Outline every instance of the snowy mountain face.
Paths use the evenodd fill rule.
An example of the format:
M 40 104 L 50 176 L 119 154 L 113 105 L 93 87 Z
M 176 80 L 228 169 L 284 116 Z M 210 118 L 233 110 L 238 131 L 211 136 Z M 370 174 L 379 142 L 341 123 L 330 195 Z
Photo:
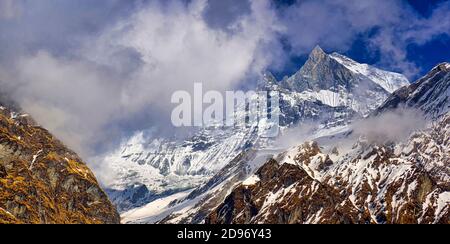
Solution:
M 428 117 L 434 119 L 446 114 L 450 111 L 450 65 L 449 63 L 442 63 L 437 66 L 428 74 L 413 84 L 397 91 L 374 113 L 382 113 L 382 112 L 393 108 L 404 107 L 415 107 L 420 109 L 425 112 Z
M 392 93 L 405 86 L 409 85 L 409 81 L 403 75 L 396 73 L 384 71 L 369 65 L 365 64 L 360 64 L 352 60 L 345 56 L 335 53 L 331 54 L 331 58 L 335 60 L 348 69 L 354 73 L 358 75 L 367 77 L 368 79 L 382 87 L 385 90 L 390 93 Z
M 308 97 L 314 97 L 325 104 L 335 107 L 340 106 L 348 107 L 365 116 L 377 107 L 393 92 L 400 88 L 409 84 L 407 78 L 402 75 L 390 72 L 383 71 L 365 64 L 360 64 L 342 55 L 335 53 L 329 55 L 324 52 L 320 47 L 316 47 L 303 67 L 293 76 L 282 81 L 281 86 L 287 89 L 301 94 Z
M 429 123 L 426 128 L 413 132 L 405 141 L 387 141 L 383 143 L 375 142 L 364 136 L 353 136 L 349 134 L 329 140 L 320 139 L 302 144 L 284 152 L 267 161 L 256 173 L 240 183 L 236 183 L 234 190 L 226 196 L 224 201 L 205 218 L 205 223 L 374 223 L 378 224 L 389 223 L 435 223 L 450 224 L 450 119 L 448 95 L 448 64 L 441 64 L 416 83 L 393 94 L 373 116 L 381 116 L 400 106 L 422 110 Z
M 180 206 L 191 205 L 214 195 L 214 199 L 209 198 L 210 206 L 223 200 L 217 195 L 224 196 L 232 185 L 256 170 L 268 156 L 280 151 L 277 138 L 261 138 L 255 129 L 259 125 L 254 125 L 248 128 L 230 128 L 224 129 L 204 128 L 193 136 L 180 140 L 154 137 L 143 132 L 138 132 L 116 151 L 105 157 L 105 161 L 109 163 L 115 175 L 114 179 L 108 187 L 109 196 L 122 212 L 140 210 L 135 208 L 142 207 L 158 199 L 167 198 L 191 190 L 189 194 L 172 206 L 179 211 Z M 401 75 L 383 71 L 370 66 L 361 64 L 338 54 L 327 54 L 317 47 L 311 54 L 309 59 L 299 72 L 290 78 L 279 82 L 270 73 L 264 76 L 257 89 L 267 91 L 278 91 L 280 95 L 280 124 L 283 134 L 300 125 L 307 123 L 312 125 L 307 133 L 309 137 L 322 136 L 344 130 L 353 120 L 371 113 L 389 96 L 391 91 L 407 84 L 407 79 Z M 245 114 L 245 107 L 238 109 L 238 114 Z M 221 191 L 221 194 L 212 194 L 212 191 Z M 129 218 L 132 223 L 137 219 Z M 202 215 L 195 218 L 201 220 Z M 193 213 L 195 209 L 189 209 Z M 129 216 L 130 212 L 124 213 Z
M 158 198 L 194 188 L 204 183 L 248 146 L 257 139 L 251 131 L 241 130 L 234 131 L 230 130 L 224 131 L 207 130 L 201 131 L 201 135 L 195 136 L 184 141 L 172 141 L 159 138 L 146 140 L 141 132 L 129 140 L 117 153 L 107 156 L 106 161 L 111 163 L 113 169 L 116 173 L 116 179 L 108 191 L 111 199 L 118 206 L 119 210 L 127 210 L 150 202 Z
M 267 162 L 252 176 L 238 185 L 206 219 L 206 223 L 379 223 L 439 223 L 448 224 L 450 217 L 449 159 L 450 151 L 450 117 L 446 116 L 430 129 L 413 134 L 407 142 L 393 145 L 373 145 L 358 141 L 349 150 L 339 146 L 331 150 L 316 143 L 306 143 L 290 150 Z
M 387 140 L 382 142 L 375 141 L 366 135 L 356 133 L 353 125 L 339 129 L 320 130 L 308 140 L 298 139 L 298 145 L 282 152 L 275 150 L 245 151 L 218 173 L 208 182 L 194 191 L 177 196 L 175 200 L 169 197 L 123 214 L 124 223 L 300 223 L 448 223 L 450 199 L 449 171 L 450 163 L 450 116 L 448 112 L 437 118 L 429 115 L 434 114 L 434 110 L 429 110 L 421 103 L 416 104 L 410 103 L 411 108 L 422 110 L 428 121 L 426 126 L 415 129 L 404 139 Z M 435 86 L 441 87 L 447 76 L 443 74 L 436 76 L 435 70 L 411 86 L 416 87 L 429 77 L 440 77 L 423 90 L 424 94 L 435 91 L 432 102 L 448 98 L 446 89 L 436 90 Z M 399 112 L 393 106 L 389 109 L 385 108 L 386 102 L 380 109 L 365 121 Z M 386 101 L 392 101 L 398 95 L 394 94 Z M 399 119 L 398 123 L 406 122 Z M 443 106 L 448 106 L 448 101 Z
M 363 223 L 383 224 L 388 223 L 439 223 L 448 224 L 450 217 L 450 175 L 448 171 L 450 160 L 450 117 L 448 116 L 428 130 L 413 134 L 408 142 L 391 145 L 374 145 L 358 141 L 349 149 L 339 146 L 330 149 L 316 143 L 307 143 L 289 150 L 264 164 L 257 172 L 239 185 L 224 200 L 206 219 L 206 223 L 240 223 Z

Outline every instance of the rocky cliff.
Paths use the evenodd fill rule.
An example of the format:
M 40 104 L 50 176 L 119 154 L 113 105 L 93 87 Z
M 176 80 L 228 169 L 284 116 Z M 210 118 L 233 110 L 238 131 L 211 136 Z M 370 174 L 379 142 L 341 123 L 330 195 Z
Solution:
M 37 125 L 29 115 L 18 112 L 16 106 L 7 105 L 2 101 L 3 106 L 0 107 L 0 223 L 39 223 L 52 224 L 56 223 L 73 224 L 112 224 L 120 222 L 120 218 L 115 208 L 109 201 L 107 196 L 100 187 L 95 177 L 91 171 L 75 153 L 70 150 L 43 128 Z
M 312 142 L 306 142 L 274 157 L 268 161 L 251 177 L 237 185 L 221 204 L 210 213 L 206 219 L 206 223 L 214 224 L 247 223 L 323 223 L 424 224 L 450 224 L 450 121 L 448 93 L 449 83 L 449 65 L 445 63 L 439 65 L 418 81 L 395 92 L 368 120 L 391 114 L 399 114 L 400 109 L 412 109 L 421 111 L 428 124 L 423 128 L 416 128 L 406 139 L 394 138 L 382 141 L 372 140 L 365 134 L 353 135 L 354 131 L 324 139 L 320 138 Z M 386 119 L 383 126 L 385 131 L 392 126 Z M 401 123 L 407 124 L 411 121 L 397 120 L 401 129 Z
M 108 193 L 120 212 L 124 213 L 142 207 L 156 200 L 197 188 L 194 193 L 206 192 L 205 188 L 217 187 L 229 172 L 222 170 L 228 168 L 236 168 L 236 165 L 244 165 L 238 159 L 250 149 L 256 151 L 268 151 L 281 147 L 269 139 L 261 137 L 258 133 L 259 127 L 270 125 L 263 119 L 261 122 L 244 128 L 226 128 L 219 130 L 212 128 L 205 128 L 185 138 L 163 138 L 154 133 L 155 129 L 148 131 L 139 131 L 116 150 L 105 157 L 105 162 L 111 165 L 113 178 L 108 185 Z M 263 91 L 278 91 L 280 107 L 279 122 L 282 133 L 299 125 L 311 124 L 311 134 L 326 134 L 344 128 L 355 119 L 372 112 L 382 104 L 391 92 L 410 83 L 403 75 L 381 70 L 366 64 L 361 64 L 342 55 L 326 53 L 318 46 L 311 53 L 305 65 L 292 76 L 278 82 L 275 77 L 269 73 L 265 74 L 258 83 L 257 89 Z M 246 107 L 242 106 L 236 109 L 238 118 L 246 116 Z

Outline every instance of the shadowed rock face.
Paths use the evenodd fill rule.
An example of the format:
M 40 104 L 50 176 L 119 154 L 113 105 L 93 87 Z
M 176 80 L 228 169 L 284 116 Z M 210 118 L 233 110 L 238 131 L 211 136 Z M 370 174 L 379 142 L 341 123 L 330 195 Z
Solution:
M 398 152 L 394 151 L 391 145 L 357 144 L 346 154 L 331 160 L 331 156 L 323 153 L 318 143 L 306 143 L 288 152 L 282 157 L 268 161 L 255 174 L 258 180 L 248 184 L 243 183 L 235 188 L 218 207 L 213 210 L 206 219 L 207 224 L 241 224 L 254 223 L 277 224 L 309 223 L 332 224 L 340 223 L 375 224 L 429 224 L 433 223 L 450 224 L 450 209 L 448 205 L 450 188 L 449 181 L 450 177 L 448 169 L 450 162 L 448 156 L 450 152 L 450 114 L 442 119 L 429 130 L 412 135 L 408 142 L 395 146 Z
M 429 118 L 434 119 L 439 117 L 446 113 L 450 112 L 450 63 L 442 63 L 437 66 L 425 76 L 409 86 L 404 87 L 391 95 L 380 108 L 375 111 L 374 114 L 379 114 L 385 111 L 401 107 L 409 107 L 421 109 Z
M 0 223 L 55 223 L 112 224 L 120 222 L 120 217 L 115 208 L 110 202 L 90 170 L 75 153 L 65 147 L 61 142 L 56 139 L 46 130 L 40 127 L 26 114 L 18 113 L 2 106 L 0 110 Z
M 287 83 L 296 90 L 304 90 L 308 89 L 315 90 L 326 90 L 341 86 L 348 90 L 352 89 L 354 84 L 352 84 L 356 79 L 353 74 L 339 63 L 326 54 L 320 47 L 316 47 L 310 55 L 308 60 L 298 73 L 293 76 Z
M 450 149 L 449 76 L 450 64 L 445 63 L 439 65 L 423 78 L 411 85 L 397 91 L 373 114 L 375 116 L 389 110 L 403 106 L 421 110 L 431 123 L 426 129 L 413 133 L 409 139 L 401 142 L 377 143 L 361 138 L 355 140 L 347 147 L 340 145 L 339 141 L 334 142 L 332 150 L 325 152 L 319 143 L 307 142 L 280 155 L 264 164 L 253 177 L 257 179 L 237 186 L 206 218 L 206 223 L 214 224 L 243 223 L 351 223 L 393 224 L 450 224 L 450 218 Z
M 196 198 L 203 194 L 210 196 L 209 191 L 219 187 L 217 183 L 234 177 L 234 175 L 224 171 L 229 165 L 236 165 L 235 159 L 247 149 L 258 151 L 270 145 L 272 138 L 262 138 L 258 133 L 257 127 L 247 128 L 227 128 L 220 130 L 213 128 L 200 129 L 194 136 L 183 138 L 171 139 L 154 136 L 144 136 L 145 132 L 138 132 L 114 152 L 105 157 L 113 170 L 108 193 L 121 212 L 141 207 L 156 199 L 191 188 L 199 188 L 194 191 Z M 318 46 L 311 54 L 304 67 L 291 77 L 278 81 L 271 73 L 266 73 L 258 83 L 257 91 L 275 91 L 279 93 L 279 124 L 282 129 L 292 128 L 304 124 L 315 124 L 314 133 L 348 125 L 351 121 L 367 115 L 383 103 L 390 93 L 403 83 L 409 83 L 404 76 L 377 69 L 369 65 L 360 64 L 342 55 L 327 54 Z M 199 214 L 189 214 L 189 219 L 178 221 L 183 223 L 204 221 L 205 210 L 216 203 L 217 197 L 211 197 L 215 199 L 207 202 L 208 207 L 201 210 Z M 150 194 L 135 194 L 136 185 L 147 185 Z M 246 106 L 240 106 L 236 111 L 239 118 L 246 118 Z M 244 170 L 238 170 L 233 173 L 240 175 Z M 383 84 L 391 89 L 385 90 Z M 166 177 L 170 174 L 176 177 Z M 193 200 L 191 197 L 185 201 Z
M 330 55 L 324 52 L 318 45 L 311 53 L 305 65 L 293 76 L 282 82 L 282 86 L 288 89 L 298 91 L 312 90 L 316 91 L 321 90 L 332 90 L 337 91 L 341 90 L 350 91 L 354 91 L 356 87 L 364 85 L 365 89 L 369 89 L 381 93 L 387 94 L 389 93 L 373 82 L 369 77 L 365 77 L 349 69 Z
M 242 185 L 236 188 L 225 200 L 218 208 L 209 215 L 205 222 L 208 224 L 244 224 L 248 223 L 281 224 L 291 224 L 306 223 L 319 212 L 322 217 L 322 223 L 363 223 L 370 222 L 370 215 L 361 216 L 357 210 L 347 205 L 337 207 L 337 203 L 344 202 L 344 197 L 337 189 L 324 185 L 310 177 L 303 169 L 297 166 L 289 164 L 280 164 L 275 160 L 269 160 L 256 174 L 260 180 L 257 184 L 248 186 Z

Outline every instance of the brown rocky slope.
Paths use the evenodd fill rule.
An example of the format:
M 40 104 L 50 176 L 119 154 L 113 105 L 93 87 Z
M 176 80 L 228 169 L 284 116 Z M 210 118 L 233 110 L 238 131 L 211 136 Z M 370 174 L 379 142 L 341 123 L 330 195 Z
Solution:
M 0 111 L 0 224 L 35 224 L 39 223 L 46 224 L 114 224 L 120 222 L 120 217 L 104 192 L 100 187 L 95 177 L 91 171 L 76 154 L 51 135 L 48 131 L 37 125 L 29 115 L 15 112 L 8 108 L 1 106 Z
M 361 223 L 384 224 L 450 224 L 450 63 L 443 63 L 438 65 L 418 81 L 397 91 L 374 113 L 365 120 L 376 122 L 368 123 L 358 132 L 351 127 L 349 132 L 325 138 L 318 138 L 313 142 L 307 142 L 286 151 L 266 163 L 252 176 L 236 187 L 206 218 L 206 223 Z M 413 123 L 415 126 L 405 139 L 398 132 Z M 404 115 L 406 111 L 413 112 L 415 119 Z M 394 115 L 402 119 L 388 120 L 384 118 Z M 419 126 L 423 121 L 427 125 Z M 381 126 L 376 129 L 375 123 Z
M 276 224 L 309 223 L 332 224 L 342 223 L 403 224 L 450 224 L 450 157 L 450 114 L 435 124 L 430 130 L 414 133 L 408 142 L 395 145 L 389 144 L 376 144 L 359 141 L 349 150 L 342 152 L 327 149 L 314 142 L 305 143 L 269 161 L 256 172 L 256 174 L 238 186 L 226 198 L 206 219 L 207 224 L 224 224 L 269 223 Z

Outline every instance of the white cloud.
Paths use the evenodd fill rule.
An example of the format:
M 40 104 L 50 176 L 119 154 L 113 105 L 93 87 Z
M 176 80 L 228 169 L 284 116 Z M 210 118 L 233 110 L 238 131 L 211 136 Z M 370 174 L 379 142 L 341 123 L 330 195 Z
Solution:
M 170 112 L 174 105 L 170 103 L 171 94 L 177 90 L 192 90 L 194 82 L 203 82 L 205 89 L 227 90 L 257 75 L 273 61 L 270 53 L 263 53 L 265 45 L 270 45 L 278 29 L 275 15 L 270 7 L 269 1 L 254 1 L 251 5 L 251 13 L 242 17 L 231 26 L 232 32 L 211 28 L 202 16 L 207 4 L 205 0 L 197 0 L 187 4 L 179 1 L 153 2 L 126 18 L 121 19 L 118 23 L 103 30 L 100 35 L 84 38 L 76 51 L 62 55 L 56 55 L 46 51 L 40 51 L 23 56 L 15 60 L 13 69 L 5 68 L 0 70 L 0 79 L 3 87 L 8 87 L 27 112 L 31 113 L 41 124 L 53 132 L 71 147 L 88 156 L 95 154 L 95 146 L 113 141 L 129 131 L 154 126 L 166 126 L 170 120 Z
M 242 11 L 231 6 L 210 6 L 206 0 L 179 1 L 135 1 L 131 13 L 113 10 L 125 9 L 123 1 L 114 0 L 93 2 L 89 0 L 84 0 L 75 4 L 70 1 L 59 1 L 53 4 L 31 1 L 20 11 L 14 0 L 0 0 L 0 17 L 17 18 L 17 22 L 2 21 L 0 37 L 0 78 L 3 88 L 7 88 L 38 121 L 72 147 L 86 155 L 95 154 L 98 145 L 107 146 L 131 131 L 155 125 L 164 125 L 170 121 L 170 97 L 174 90 L 192 90 L 194 82 L 203 82 L 205 89 L 224 90 L 243 85 L 269 66 L 273 69 L 282 67 L 292 54 L 306 54 L 318 43 L 331 50 L 348 51 L 357 36 L 378 29 L 369 44 L 372 51 L 380 53 L 380 66 L 398 69 L 410 75 L 417 74 L 417 67 L 408 60 L 406 46 L 410 43 L 424 44 L 440 34 L 449 32 L 448 2 L 444 3 L 427 18 L 419 17 L 401 1 L 357 0 L 316 1 L 304 0 L 284 10 L 275 9 L 270 0 L 255 0 L 243 3 Z M 209 11 L 220 11 L 221 7 L 229 9 L 230 18 L 220 22 L 204 12 Z M 293 49 L 291 53 L 285 53 L 280 44 L 281 35 Z M 111 17 L 107 13 L 116 13 Z
M 108 65 L 115 51 L 119 48 L 134 50 L 138 53 L 143 64 L 128 85 L 122 96 L 123 102 L 135 106 L 148 103 L 150 99 L 158 95 L 158 101 L 165 98 L 168 102 L 174 89 L 192 89 L 193 82 L 204 82 L 211 88 L 222 90 L 234 86 L 243 80 L 247 76 L 262 69 L 271 61 L 266 58 L 256 59 L 260 46 L 272 31 L 269 23 L 266 24 L 265 16 L 251 15 L 238 21 L 239 29 L 231 34 L 222 31 L 209 28 L 202 16 L 202 12 L 206 5 L 206 1 L 197 1 L 187 6 L 179 2 L 172 1 L 165 11 L 159 3 L 154 3 L 117 26 L 103 34 L 93 47 L 89 47 L 84 53 L 93 61 Z M 252 6 L 253 10 L 257 10 L 264 1 L 257 1 Z M 92 54 L 98 54 L 98 49 L 103 49 L 100 55 L 93 56 Z
M 391 111 L 385 112 L 377 116 L 372 117 L 353 123 L 352 127 L 356 136 L 363 137 L 371 142 L 378 143 L 397 142 L 401 142 L 409 137 L 414 132 L 425 128 L 426 124 L 426 120 L 422 112 L 415 109 L 402 108 Z
M 393 29 L 381 29 L 369 42 L 369 46 L 381 54 L 381 59 L 378 64 L 383 67 L 390 67 L 392 71 L 397 71 L 402 73 L 409 78 L 413 78 L 419 74 L 420 70 L 415 63 L 408 60 L 406 46 L 407 46 L 406 42 L 400 42 L 398 37 L 397 30 Z
M 361 34 L 375 27 L 380 27 L 394 24 L 402 20 L 399 14 L 403 11 L 401 6 L 398 1 L 370 0 L 361 1 L 355 0 L 336 0 L 332 1 L 322 0 L 306 0 L 304 1 L 299 1 L 293 6 L 289 8 L 283 13 L 282 18 L 286 26 L 288 26 L 288 36 L 295 52 L 302 54 L 309 52 L 314 46 L 320 43 L 326 48 L 337 50 L 348 50 L 355 39 Z
M 404 1 L 380 0 L 367 0 L 363 1 L 355 0 L 306 0 L 297 2 L 294 6 L 284 11 L 281 18 L 288 28 L 286 33 L 296 55 L 307 54 L 316 44 L 321 44 L 324 48 L 336 51 L 345 52 L 352 48 L 354 41 L 362 36 L 367 36 L 365 41 L 369 51 L 380 56 L 379 66 L 403 73 L 410 78 L 414 78 L 421 72 L 426 72 L 426 70 L 421 70 L 413 61 L 409 60 L 407 48 L 409 44 L 423 45 L 442 34 L 450 35 L 450 14 L 450 1 L 444 2 L 437 6 L 430 16 L 425 18 L 416 12 Z
M 35 55 L 18 60 L 14 70 L 0 70 L 1 86 L 13 92 L 14 97 L 27 112 L 31 113 L 36 120 L 40 122 L 73 148 L 86 154 L 92 152 L 89 147 L 105 140 L 109 132 L 100 133 L 102 126 L 112 119 L 119 108 L 112 98 L 120 92 L 120 87 L 111 86 L 113 80 L 105 73 L 83 62 L 55 57 L 46 52 L 42 51 Z
M 405 41 L 410 41 L 419 44 L 424 44 L 433 39 L 443 34 L 450 35 L 450 1 L 447 1 L 440 4 L 432 11 L 431 15 L 427 18 L 419 18 L 409 25 L 411 27 L 402 36 Z
M 0 0 L 0 19 L 10 19 L 15 18 L 19 16 L 21 12 L 21 8 L 17 1 L 15 0 Z

